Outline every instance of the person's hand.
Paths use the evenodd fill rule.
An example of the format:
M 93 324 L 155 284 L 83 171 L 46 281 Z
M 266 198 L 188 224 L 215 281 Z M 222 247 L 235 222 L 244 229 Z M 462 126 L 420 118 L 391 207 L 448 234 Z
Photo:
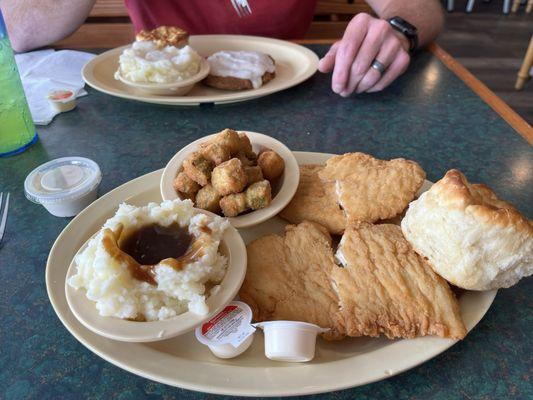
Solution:
M 365 13 L 359 13 L 352 19 L 346 29 L 342 39 L 331 46 L 330 51 L 320 60 L 319 70 L 324 73 L 332 71 L 332 90 L 345 98 L 352 93 L 373 92 L 379 91 L 385 88 L 407 69 L 410 59 L 408 51 L 409 43 L 403 34 L 393 29 L 387 21 L 373 17 Z M 371 66 L 374 60 L 379 61 L 386 69 L 383 74 Z

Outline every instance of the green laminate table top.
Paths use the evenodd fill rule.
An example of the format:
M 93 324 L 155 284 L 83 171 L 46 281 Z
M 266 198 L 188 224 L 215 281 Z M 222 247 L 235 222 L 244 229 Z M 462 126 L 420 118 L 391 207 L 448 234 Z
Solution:
M 0 251 L 1 346 L 0 351 L 0 399 L 73 399 L 212 398 L 216 396 L 192 392 L 159 384 L 124 371 L 101 359 L 75 340 L 57 318 L 47 297 L 44 277 L 46 260 L 53 242 L 70 219 L 52 217 L 44 208 L 25 200 L 22 181 L 33 168 L 53 158 L 76 155 L 91 158 L 99 164 L 103 174 L 100 195 L 136 177 L 163 167 L 179 148 L 200 137 L 227 127 L 266 133 L 283 141 L 293 150 L 329 152 L 364 151 L 380 158 L 406 157 L 418 161 L 427 172 L 428 179 L 436 181 L 450 168 L 459 168 L 473 181 L 484 182 L 528 216 L 533 218 L 533 148 L 430 52 L 421 52 L 407 73 L 384 92 L 345 99 L 330 92 L 330 77 L 319 73 L 301 85 L 270 96 L 247 102 L 219 106 L 177 107 L 146 104 L 116 98 L 88 89 L 89 95 L 79 99 L 77 110 L 57 116 L 49 126 L 37 128 L 41 140 L 21 155 L 0 160 L 0 191 L 11 191 L 12 199 L 6 235 Z M 312 397 L 329 399 L 446 399 L 533 398 L 532 373 L 533 340 L 532 305 L 533 279 L 525 279 L 512 288 L 500 291 L 486 316 L 465 339 L 432 360 L 392 378 L 356 388 Z M 327 45 L 311 45 L 320 56 L 326 51 Z

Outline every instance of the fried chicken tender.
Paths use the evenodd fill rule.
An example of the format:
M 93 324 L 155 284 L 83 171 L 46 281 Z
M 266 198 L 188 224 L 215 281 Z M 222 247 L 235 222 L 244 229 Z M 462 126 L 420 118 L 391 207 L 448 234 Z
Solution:
M 268 206 L 272 201 L 271 190 L 271 186 L 269 180 L 261 180 L 263 181 L 256 182 L 249 186 L 246 191 L 246 198 L 247 204 L 252 210 L 256 210 L 264 208 Z
M 236 194 L 232 194 L 225 196 L 221 199 L 219 204 L 224 216 L 229 217 L 234 217 L 242 213 L 248 209 L 245 193 L 238 193 Z
M 183 198 L 188 198 L 194 200 L 196 193 L 200 190 L 200 185 L 196 182 L 189 178 L 189 176 L 184 172 L 180 172 L 176 177 L 173 182 L 173 186 L 177 193 Z
M 271 150 L 267 150 L 260 153 L 257 161 L 262 170 L 263 176 L 270 181 L 271 181 L 279 177 L 283 172 L 285 165 L 283 158 L 275 152 Z
M 249 166 L 244 168 L 245 172 L 247 176 L 247 184 L 250 185 L 256 182 L 258 182 L 264 179 L 263 176 L 261 168 L 258 166 Z
M 374 222 L 379 220 L 391 218 L 401 213 L 414 198 L 424 181 L 425 173 L 416 162 L 400 158 L 387 161 L 378 159 L 363 153 L 350 153 L 330 158 L 327 162 L 325 168 L 319 172 L 319 176 L 323 181 L 336 184 L 337 201 L 344 210 L 350 223 L 363 222 Z
M 212 161 L 214 165 L 218 165 L 224 162 L 229 160 L 231 157 L 231 153 L 228 147 L 217 143 L 210 143 L 201 148 L 201 152 L 204 157 Z
M 213 170 L 214 164 L 211 160 L 207 159 L 201 152 L 194 152 L 185 159 L 183 163 L 183 169 L 189 178 L 196 182 L 202 186 L 204 186 L 208 184 L 211 177 L 211 171 Z
M 373 225 L 364 223 L 358 226 L 347 228 L 336 255 L 344 267 L 336 265 L 330 235 L 322 225 L 309 222 L 304 222 L 296 226 L 292 225 L 285 227 L 285 236 L 267 235 L 255 240 L 247 246 L 248 264 L 245 279 L 239 293 L 240 298 L 252 307 L 255 321 L 276 320 L 297 320 L 313 323 L 331 330 L 324 335 L 326 339 L 340 339 L 346 336 L 377 336 L 383 334 L 390 338 L 430 335 L 459 339 L 466 335 L 457 300 L 446 282 L 432 271 L 426 260 L 417 255 L 403 236 L 399 227 L 395 225 Z
M 221 196 L 224 196 L 229 194 L 242 192 L 247 184 L 247 177 L 241 161 L 236 158 L 234 158 L 215 167 L 212 173 L 211 179 L 211 183 Z
M 412 338 L 417 336 L 434 335 L 448 338 L 461 339 L 467 334 L 461 317 L 458 303 L 447 282 L 433 271 L 427 260 L 417 254 L 404 237 L 399 226 L 390 224 L 375 225 L 363 223 L 356 226 L 347 227 L 335 256 L 345 268 L 336 268 L 332 270 L 331 278 L 339 296 L 344 330 L 348 336 L 377 336 L 383 334 L 390 338 Z
M 221 199 L 220 195 L 217 191 L 211 184 L 207 184 L 207 185 L 201 188 L 196 195 L 195 204 L 196 207 L 199 208 L 216 213 L 220 212 L 220 207 L 219 203 Z
M 347 222 L 343 211 L 336 202 L 335 184 L 331 182 L 324 182 L 318 177 L 318 173 L 324 168 L 322 165 L 300 165 L 300 179 L 296 193 L 289 204 L 283 209 L 279 215 L 283 218 L 292 223 L 300 223 L 306 220 L 319 223 L 328 229 L 331 234 L 342 234 L 346 227 Z
M 340 320 L 341 316 L 338 307 L 338 297 L 330 283 L 329 276 L 333 268 L 339 268 L 335 265 L 331 238 L 326 229 L 317 224 L 305 222 L 297 226 L 286 226 L 284 236 L 272 235 L 263 236 L 247 245 L 248 265 L 244 282 L 239 293 L 240 299 L 250 305 L 255 321 L 282 320 L 295 320 L 313 323 L 325 328 L 333 328 L 322 336 L 328 339 L 341 339 L 345 334 L 336 329 L 343 326 Z
M 212 139 L 211 139 L 210 143 L 215 143 L 227 147 L 229 150 L 232 157 L 237 154 L 241 148 L 241 139 L 239 135 L 235 130 L 227 128 L 220 132 Z

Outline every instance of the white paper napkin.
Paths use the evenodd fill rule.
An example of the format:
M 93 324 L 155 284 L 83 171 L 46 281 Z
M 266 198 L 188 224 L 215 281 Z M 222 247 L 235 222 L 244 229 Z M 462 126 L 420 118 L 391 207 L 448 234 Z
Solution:
M 48 91 L 56 89 L 70 89 L 79 97 L 88 94 L 84 89 L 84 82 L 81 76 L 81 70 L 84 64 L 96 56 L 93 54 L 70 50 L 55 51 L 50 49 L 26 53 L 16 54 L 15 57 L 33 120 L 36 125 L 48 125 L 59 112 L 52 108 L 47 98 Z

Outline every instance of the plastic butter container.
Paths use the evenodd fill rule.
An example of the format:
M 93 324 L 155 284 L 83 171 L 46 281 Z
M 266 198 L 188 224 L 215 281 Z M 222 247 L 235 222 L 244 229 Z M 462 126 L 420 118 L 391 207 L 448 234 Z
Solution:
M 209 347 L 213 354 L 220 358 L 232 358 L 241 354 L 249 348 L 252 343 L 255 329 L 251 324 L 252 312 L 248 305 L 239 301 L 233 301 L 209 321 L 196 328 L 195 333 L 198 340 L 203 344 Z
M 50 103 L 55 110 L 61 112 L 66 112 L 71 110 L 76 107 L 76 98 L 75 94 L 72 90 L 64 89 L 62 90 L 53 90 L 49 92 L 47 97 Z
M 70 217 L 76 215 L 97 198 L 97 189 L 101 181 L 101 174 L 100 169 L 96 163 L 90 159 L 79 157 L 65 157 L 52 160 L 34 169 L 25 179 L 24 186 L 26 197 L 31 201 L 44 206 L 52 215 L 60 217 Z
M 252 324 L 256 327 L 263 328 L 265 337 L 265 353 L 266 357 L 272 360 L 290 362 L 306 362 L 312 360 L 315 354 L 316 337 L 318 333 L 323 333 L 329 330 L 310 323 L 294 321 L 271 321 Z

